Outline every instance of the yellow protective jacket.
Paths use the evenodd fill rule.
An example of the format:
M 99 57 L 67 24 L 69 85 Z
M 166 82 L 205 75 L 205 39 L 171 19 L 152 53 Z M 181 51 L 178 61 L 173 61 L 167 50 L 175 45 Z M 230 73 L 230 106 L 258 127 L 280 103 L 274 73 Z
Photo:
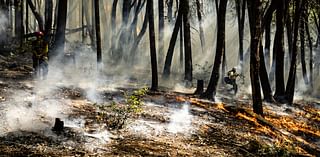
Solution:
M 48 53 L 48 43 L 41 39 L 37 39 L 39 40 L 34 41 L 32 45 L 33 45 L 33 54 L 36 58 L 40 59 L 46 57 L 47 59 Z

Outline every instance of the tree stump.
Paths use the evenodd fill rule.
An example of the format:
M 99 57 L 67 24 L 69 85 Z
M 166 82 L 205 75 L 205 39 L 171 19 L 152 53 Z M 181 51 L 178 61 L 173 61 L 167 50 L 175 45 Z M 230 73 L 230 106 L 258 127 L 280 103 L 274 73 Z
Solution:
M 61 118 L 56 118 L 55 121 L 54 127 L 51 129 L 54 131 L 59 132 L 63 131 L 64 127 L 64 122 L 59 119 Z
M 194 94 L 199 95 L 203 93 L 204 89 L 204 81 L 202 80 L 197 80 L 197 86 L 196 90 Z

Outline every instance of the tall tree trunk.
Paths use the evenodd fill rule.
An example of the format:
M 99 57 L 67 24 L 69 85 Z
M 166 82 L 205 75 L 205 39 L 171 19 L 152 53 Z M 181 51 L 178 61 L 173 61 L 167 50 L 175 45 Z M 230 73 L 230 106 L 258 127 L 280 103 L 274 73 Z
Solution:
M 290 66 L 289 77 L 287 82 L 286 91 L 286 97 L 289 104 L 291 104 L 293 103 L 294 95 L 295 83 L 296 79 L 297 53 L 298 49 L 297 45 L 298 41 L 298 36 L 300 20 L 301 12 L 301 7 L 303 3 L 304 5 L 305 0 L 297 0 L 296 3 L 296 5 L 294 17 L 294 25 L 293 48 L 291 62 Z
M 224 1 L 220 1 L 218 13 L 218 28 L 217 41 L 217 45 L 215 59 L 214 64 L 211 75 L 210 79 L 209 84 L 206 91 L 202 95 L 202 97 L 204 97 L 208 99 L 213 99 L 213 101 L 216 94 L 216 92 L 217 86 L 220 75 L 220 73 L 219 73 L 222 60 L 223 55 L 224 57 L 225 49 L 225 22 L 226 16 L 227 0 L 222 0 Z
M 192 61 L 192 57 L 191 40 L 191 36 L 189 18 L 189 1 L 187 0 L 181 0 L 182 6 L 183 17 L 184 39 L 185 60 L 185 75 L 184 79 L 187 81 L 192 82 Z
M 113 56 L 117 55 L 114 53 L 116 53 L 115 51 L 116 47 L 115 49 L 116 45 L 116 24 L 117 8 L 118 0 L 114 0 L 112 5 L 111 18 L 111 29 L 112 33 L 111 42 L 111 56 L 115 57 Z
M 62 53 L 62 54 L 64 53 L 65 37 L 66 24 L 67 16 L 68 0 L 59 0 L 58 5 L 58 17 L 59 17 L 57 22 L 57 26 L 55 38 L 55 45 L 54 43 L 55 49 L 54 53 L 55 54 L 49 55 L 53 57 L 58 55 Z
M 176 42 L 179 31 L 180 28 L 181 30 L 182 16 L 182 9 L 181 7 L 182 3 L 180 3 L 180 6 L 178 12 L 178 16 L 176 20 L 174 28 L 173 33 L 170 40 L 169 46 L 166 57 L 165 62 L 163 73 L 163 77 L 166 78 L 170 75 L 171 71 L 171 66 L 173 57 L 174 49 Z
M 259 47 L 259 43 L 261 42 L 262 30 L 262 17 L 263 11 L 262 4 L 262 0 L 249 0 L 247 1 L 248 7 L 249 18 L 250 28 L 251 39 L 250 44 L 250 74 L 252 90 L 253 110 L 254 112 L 258 114 L 263 115 L 263 110 L 261 96 L 260 82 L 259 75 L 260 66 Z
M 53 20 L 52 22 L 53 16 L 52 17 L 53 9 L 53 1 L 51 0 L 46 0 L 45 3 L 45 39 L 49 44 L 51 40 L 50 36 L 51 37 L 52 26 Z
M 97 60 L 98 68 L 100 71 L 100 67 L 99 67 L 102 61 L 102 53 L 101 40 L 100 23 L 100 9 L 99 9 L 100 7 L 99 2 L 100 2 L 99 0 L 95 0 L 94 3 L 95 17 L 96 33 L 96 39 L 97 55 Z
M 44 31 L 44 24 L 42 19 L 43 19 L 40 14 L 41 13 L 37 12 L 37 10 L 35 6 L 32 2 L 32 0 L 27 0 L 29 6 L 34 15 L 36 20 L 37 20 L 39 29 L 40 31 Z
M 307 85 L 309 84 L 308 80 L 306 67 L 305 54 L 305 22 L 307 14 L 305 11 L 305 6 L 306 8 L 305 4 L 301 4 L 303 5 L 302 8 L 300 27 L 300 49 L 301 59 L 302 73 L 305 84 Z
M 21 40 L 21 44 L 22 42 L 22 37 L 24 33 L 23 22 L 22 23 L 23 19 L 23 15 L 22 10 L 23 6 L 22 4 L 22 0 L 14 0 L 15 12 L 15 34 L 16 38 Z
M 149 23 L 149 31 L 150 49 L 151 62 L 152 76 L 152 82 L 151 89 L 152 91 L 156 91 L 158 88 L 158 81 L 157 64 L 156 48 L 155 35 L 154 21 L 153 4 L 153 0 L 148 0 L 147 3 L 147 7 Z
M 29 29 L 28 31 L 29 25 L 29 12 L 28 3 L 29 2 L 25 1 L 25 5 L 26 11 L 25 12 L 26 16 L 25 23 L 25 34 L 28 34 Z
M 173 0 L 167 0 L 168 12 L 167 16 L 170 23 L 171 23 L 171 22 L 173 18 Z
M 180 20 L 181 22 L 179 28 L 180 26 L 180 38 L 179 38 L 180 40 L 179 44 L 180 48 L 180 53 L 179 58 L 180 56 L 179 60 L 180 64 L 180 68 L 183 69 L 183 65 L 184 65 L 183 61 L 184 57 L 184 48 L 183 39 L 184 41 L 183 35 L 184 37 L 183 33 L 184 31 L 182 25 L 183 27 L 183 22 L 184 21 Z
M 288 71 L 290 65 L 289 65 L 291 60 L 292 52 L 292 46 L 293 48 L 292 41 L 293 43 L 292 36 L 293 32 L 292 23 L 291 13 L 290 6 L 291 0 L 287 0 L 286 2 L 285 0 L 285 9 L 286 11 L 285 18 L 287 39 L 288 47 L 288 59 L 286 59 L 285 63 L 286 71 Z
M 275 94 L 274 96 L 277 101 L 281 102 L 284 100 L 285 96 L 285 92 L 284 75 L 284 27 L 284 15 L 285 11 L 284 7 L 285 0 L 276 0 L 276 5 L 277 9 L 276 16 L 276 31 L 274 43 L 274 48 L 273 52 L 274 56 L 273 58 L 276 58 L 275 62 L 276 88 Z
M 271 34 L 271 23 L 273 18 L 273 14 L 275 11 L 276 10 L 276 6 L 277 0 L 272 0 L 270 6 L 268 8 L 264 17 L 264 21 L 265 37 L 265 56 L 266 66 L 268 70 L 270 67 L 270 56 Z M 272 83 L 274 79 L 275 64 L 274 66 L 275 61 L 273 59 L 272 63 L 273 63 L 270 71 L 271 81 Z
M 264 100 L 271 103 L 274 102 L 275 102 L 272 95 L 272 92 L 268 76 L 268 73 L 266 67 L 263 50 L 262 41 L 260 41 L 259 55 L 260 57 L 260 64 L 259 75 L 261 82 L 262 89 L 264 97 Z
M 241 74 L 243 71 L 243 61 L 244 57 L 243 54 L 244 50 L 243 46 L 244 34 L 244 26 L 245 14 L 246 4 L 246 0 L 237 0 L 236 3 L 237 18 L 238 22 L 238 26 L 239 40 L 239 58 L 240 62 Z
M 159 48 L 158 53 L 159 59 L 158 61 L 160 66 L 163 61 L 163 57 L 164 41 L 164 0 L 158 0 L 159 17 Z
M 201 4 L 200 4 L 199 0 L 196 0 L 197 12 L 198 20 L 199 24 L 200 38 L 201 45 L 202 51 L 202 53 L 205 53 L 205 49 L 206 47 L 205 43 L 205 39 L 203 27 L 202 14 Z
M 310 69 L 309 74 L 309 76 L 310 88 L 313 89 L 313 47 L 310 33 L 309 29 L 309 25 L 307 24 L 309 24 L 308 17 L 306 19 L 305 26 L 308 40 L 309 48 L 309 71 Z

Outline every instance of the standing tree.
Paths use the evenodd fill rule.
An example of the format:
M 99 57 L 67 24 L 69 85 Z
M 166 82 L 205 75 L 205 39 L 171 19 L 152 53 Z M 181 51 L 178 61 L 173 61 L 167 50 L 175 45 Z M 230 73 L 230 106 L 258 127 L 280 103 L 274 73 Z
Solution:
M 158 82 L 157 65 L 156 47 L 155 39 L 155 35 L 154 20 L 153 2 L 153 0 L 148 0 L 147 3 L 147 8 L 149 24 L 149 31 L 150 49 L 151 62 L 152 76 L 152 82 L 151 89 L 152 91 L 156 91 L 158 88 Z
M 221 1 L 220 2 L 218 12 L 218 25 L 217 44 L 216 53 L 215 57 L 214 64 L 211 75 L 210 79 L 209 84 L 206 91 L 200 96 L 202 97 L 214 100 L 215 94 L 216 96 L 216 91 L 219 78 L 220 75 L 219 72 L 222 60 L 222 58 L 225 52 L 225 20 L 226 16 L 227 0 L 223 0 Z
M 261 41 L 262 33 L 262 17 L 263 13 L 262 0 L 249 0 L 247 1 L 248 7 L 249 18 L 250 28 L 250 33 L 251 37 L 250 46 L 250 73 L 252 92 L 253 107 L 253 111 L 258 114 L 263 115 L 263 111 L 261 95 L 260 82 L 259 76 L 260 64 L 259 49 L 259 45 Z
M 285 2 L 287 0 L 274 0 L 276 4 L 276 31 L 274 43 L 274 52 L 275 64 L 276 84 L 276 89 L 275 94 L 274 96 L 277 101 L 282 102 L 285 96 L 285 92 L 284 75 L 284 26 Z
M 98 68 L 100 71 L 100 67 L 99 67 L 101 63 L 102 59 L 102 55 L 101 51 L 102 51 L 101 45 L 101 41 L 100 24 L 100 17 L 99 0 L 95 0 L 94 2 L 95 16 L 96 33 L 96 40 L 97 56 L 97 60 Z
M 302 4 L 304 4 L 305 0 L 296 0 L 296 4 L 294 16 L 294 23 L 293 42 L 293 47 L 292 51 L 290 68 L 288 82 L 287 80 L 286 93 L 286 97 L 289 104 L 291 104 L 293 103 L 295 84 L 296 79 L 297 57 L 298 52 L 297 54 L 298 49 L 297 45 L 298 41 L 298 35 L 299 29 L 300 19 L 302 8 Z
M 236 7 L 238 23 L 239 37 L 239 57 L 240 61 L 241 73 L 243 72 L 243 54 L 244 50 L 243 46 L 244 36 L 244 28 L 245 14 L 246 4 L 246 0 L 237 0 L 236 3 Z
M 159 48 L 158 52 L 159 56 L 159 60 L 158 60 L 160 64 L 163 62 L 163 57 L 164 41 L 164 0 L 158 0 L 159 17 Z
M 55 37 L 54 49 L 55 48 L 54 54 L 50 55 L 51 56 L 56 56 L 64 52 L 65 39 L 65 35 L 66 25 L 67 16 L 68 0 L 59 0 L 58 5 L 58 18 L 59 16 L 57 23 L 57 27 Z
M 189 1 L 187 0 L 181 0 L 182 6 L 183 18 L 184 40 L 185 58 L 185 75 L 184 79 L 189 82 L 192 82 L 192 69 L 193 71 L 192 64 L 192 56 L 191 39 L 190 27 L 189 18 L 189 9 L 190 11 L 189 5 Z

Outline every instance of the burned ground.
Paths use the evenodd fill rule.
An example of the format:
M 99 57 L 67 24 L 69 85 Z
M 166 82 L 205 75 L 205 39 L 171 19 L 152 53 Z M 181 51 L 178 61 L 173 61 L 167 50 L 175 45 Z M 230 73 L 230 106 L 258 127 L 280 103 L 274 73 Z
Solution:
M 299 100 L 293 106 L 274 104 L 264 104 L 265 113 L 264 117 L 253 114 L 248 93 L 242 93 L 236 97 L 228 97 L 229 93 L 221 87 L 219 97 L 221 102 L 216 103 L 197 98 L 197 96 L 169 89 L 151 93 L 144 90 L 144 85 L 137 85 L 132 82 L 123 82 L 124 85 L 111 89 L 99 86 L 100 90 L 96 89 L 96 93 L 101 98 L 96 103 L 88 98 L 88 89 L 81 86 L 59 84 L 50 89 L 49 95 L 45 90 L 39 90 L 39 80 L 33 78 L 29 62 L 17 64 L 13 67 L 8 64 L 15 56 L 4 57 L 1 64 L 0 101 L 1 132 L 0 137 L 0 156 L 318 156 L 320 151 L 320 138 L 319 123 L 320 119 L 319 100 Z M 51 130 L 56 117 L 63 119 L 65 127 L 63 132 L 55 132 Z

